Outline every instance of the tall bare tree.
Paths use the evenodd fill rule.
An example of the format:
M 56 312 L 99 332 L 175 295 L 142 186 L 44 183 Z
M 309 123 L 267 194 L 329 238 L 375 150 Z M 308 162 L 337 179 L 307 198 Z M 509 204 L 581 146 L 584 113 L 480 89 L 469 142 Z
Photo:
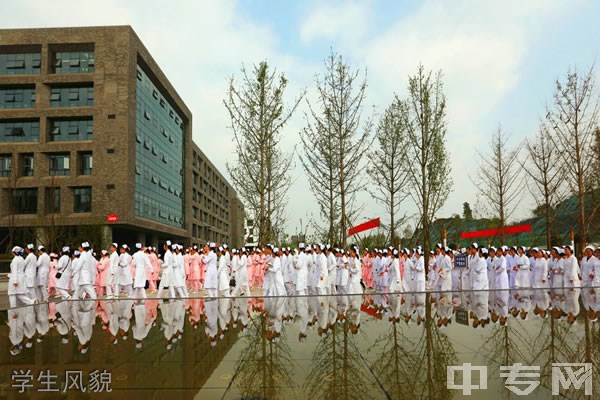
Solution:
M 306 128 L 300 133 L 304 148 L 303 165 L 311 182 L 311 188 L 323 212 L 328 216 L 330 230 L 335 229 L 335 213 L 339 208 L 339 236 L 344 247 L 347 243 L 346 232 L 356 212 L 356 195 L 363 187 L 361 166 L 365 151 L 373 140 L 370 135 L 372 126 L 371 118 L 363 120 L 362 113 L 366 96 L 366 70 L 363 78 L 359 69 L 354 70 L 344 61 L 342 56 L 332 52 L 324 62 L 326 71 L 323 78 L 315 77 L 318 97 L 318 105 L 309 105 Z
M 284 108 L 284 95 L 288 82 L 283 73 L 278 75 L 276 70 L 270 68 L 265 60 L 254 66 L 249 74 L 243 66 L 241 70 L 242 79 L 239 85 L 231 77 L 227 97 L 224 102 L 231 119 L 231 127 L 234 137 L 237 159 L 235 164 L 226 166 L 236 188 L 258 222 L 259 234 L 258 242 L 263 244 L 274 239 L 279 216 L 283 215 L 289 183 L 289 172 L 293 165 L 293 157 L 281 149 L 282 130 L 296 109 L 304 94 L 294 100 L 290 107 Z
M 551 137 L 562 159 L 562 163 L 571 192 L 578 197 L 578 209 L 579 241 L 581 246 L 585 246 L 587 239 L 588 220 L 586 215 L 585 202 L 587 187 L 586 183 L 590 178 L 590 174 L 593 170 L 594 153 L 593 148 L 594 136 L 599 124 L 600 99 L 595 87 L 594 66 L 582 74 L 576 69 L 569 70 L 564 80 L 556 80 L 552 103 L 548 105 L 546 118 L 553 133 Z
M 375 137 L 377 148 L 369 153 L 370 164 L 366 170 L 371 179 L 368 191 L 375 200 L 383 204 L 388 212 L 390 221 L 389 230 L 389 243 L 393 245 L 397 244 L 396 240 L 399 236 L 396 232 L 397 227 L 402 224 L 404 218 L 399 217 L 401 203 L 408 195 L 406 184 L 408 180 L 408 173 L 406 169 L 404 146 L 406 139 L 406 132 L 402 118 L 402 101 L 396 96 L 381 118 L 377 127 Z
M 438 71 L 434 76 L 431 71 L 427 72 L 420 64 L 415 75 L 409 76 L 408 91 L 408 99 L 403 104 L 402 120 L 407 132 L 406 153 L 406 167 L 409 174 L 409 184 L 411 197 L 418 208 L 419 224 L 422 228 L 421 243 L 427 255 L 430 247 L 430 225 L 436 214 L 443 205 L 447 199 L 452 187 L 451 170 L 449 155 L 445 142 L 446 132 L 446 100 L 443 92 L 442 71 Z
M 526 184 L 530 191 L 538 207 L 542 209 L 544 214 L 546 227 L 546 244 L 547 248 L 551 248 L 552 226 L 553 226 L 554 216 L 552 211 L 554 206 L 563 199 L 564 175 L 564 170 L 560 162 L 560 156 L 557 148 L 553 145 L 551 135 L 546 124 L 542 122 L 537 135 L 534 140 L 526 139 L 524 147 L 526 151 L 525 157 L 521 162 L 521 168 L 527 176 L 528 183 L 531 181 L 532 185 Z
M 520 147 L 510 149 L 508 145 L 509 136 L 499 126 L 496 133 L 492 136 L 488 152 L 478 152 L 480 163 L 476 176 L 472 179 L 487 204 L 497 218 L 499 223 L 501 244 L 504 245 L 504 229 L 508 220 L 512 215 L 516 207 L 523 196 L 522 187 L 521 169 L 519 163 Z

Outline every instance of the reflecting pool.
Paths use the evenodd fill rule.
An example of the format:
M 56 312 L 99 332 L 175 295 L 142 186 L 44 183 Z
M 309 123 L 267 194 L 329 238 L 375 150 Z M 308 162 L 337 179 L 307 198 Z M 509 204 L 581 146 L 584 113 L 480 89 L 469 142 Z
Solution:
M 530 390 L 528 398 L 599 398 L 600 331 L 596 318 L 600 308 L 600 290 L 586 289 L 486 291 L 480 292 L 415 293 L 392 295 L 216 298 L 68 301 L 9 309 L 0 312 L 0 399 L 286 399 L 511 399 Z M 594 395 L 584 395 L 590 369 Z M 553 383 L 559 395 L 553 396 Z

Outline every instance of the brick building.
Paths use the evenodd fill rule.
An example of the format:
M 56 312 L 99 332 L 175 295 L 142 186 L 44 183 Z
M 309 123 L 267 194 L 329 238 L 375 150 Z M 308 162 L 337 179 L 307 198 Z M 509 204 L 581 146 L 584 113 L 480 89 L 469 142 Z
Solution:
M 157 245 L 168 238 L 190 244 L 213 240 L 237 246 L 243 242 L 243 209 L 235 191 L 192 141 L 192 114 L 130 26 L 0 30 L 0 241 L 10 236 L 13 240 L 33 237 L 35 241 L 56 247 L 66 240 L 87 236 L 103 249 L 112 241 L 132 243 L 136 241 Z

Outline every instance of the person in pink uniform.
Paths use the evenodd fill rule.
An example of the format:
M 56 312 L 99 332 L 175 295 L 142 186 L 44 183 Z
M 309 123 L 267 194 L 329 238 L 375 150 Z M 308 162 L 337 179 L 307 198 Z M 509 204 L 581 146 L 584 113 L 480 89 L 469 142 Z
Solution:
M 204 278 L 205 274 L 206 266 L 203 259 L 202 254 L 198 252 L 199 273 L 198 291 L 199 290 L 201 290 L 204 286 Z
M 149 247 L 149 254 L 148 254 L 152 268 L 151 272 L 150 272 L 148 280 L 149 284 L 149 292 L 154 294 L 157 290 L 157 283 L 159 279 L 159 275 L 161 264 L 159 259 L 153 247 Z
M 259 262 L 258 261 L 259 268 L 256 269 L 257 281 L 257 286 L 261 288 L 263 287 L 264 283 L 264 274 L 267 267 L 267 258 L 265 254 L 261 251 L 259 250 L 260 251 Z
M 98 296 L 103 296 L 106 292 L 106 286 L 107 276 L 109 272 L 110 266 L 110 260 L 108 256 L 108 252 L 106 250 L 102 250 L 101 255 L 101 259 L 97 262 L 96 287 L 96 291 Z
M 188 289 L 191 289 L 191 257 L 190 250 L 191 249 L 187 248 L 183 257 L 184 261 L 184 265 L 185 275 L 186 285 Z
M 251 288 L 254 286 L 253 277 L 254 277 L 255 263 L 255 254 L 256 256 L 255 250 L 248 255 L 247 260 L 247 267 L 248 281 Z
M 190 272 L 189 277 L 190 287 L 192 292 L 197 292 L 201 289 L 200 282 L 200 271 L 201 257 L 198 252 L 197 246 L 193 246 L 191 251 L 190 258 Z
M 56 267 L 58 263 L 58 257 L 55 253 L 51 253 L 50 256 L 51 261 L 50 264 L 48 290 L 49 297 L 54 291 L 55 297 L 60 297 L 60 295 L 56 290 L 56 275 L 57 271 Z
M 363 282 L 367 288 L 372 288 L 373 286 L 372 273 L 372 268 L 371 257 L 369 253 L 368 248 L 364 250 L 363 259 L 362 278 Z

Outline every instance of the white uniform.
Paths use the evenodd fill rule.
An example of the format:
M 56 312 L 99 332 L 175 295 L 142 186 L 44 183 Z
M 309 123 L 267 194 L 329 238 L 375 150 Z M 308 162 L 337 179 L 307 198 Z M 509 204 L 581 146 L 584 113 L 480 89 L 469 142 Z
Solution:
M 316 269 L 317 267 L 319 277 L 317 283 L 318 293 L 321 295 L 325 294 L 329 294 L 329 289 L 328 267 L 327 258 L 324 252 L 319 253 L 321 254 L 317 254 L 316 261 Z
M 118 265 L 119 261 L 119 255 L 116 250 L 110 254 L 109 261 L 109 268 L 108 272 L 106 276 L 106 294 L 108 298 L 113 297 L 113 285 L 118 282 L 116 280 L 116 275 L 118 271 L 119 267 Z
M 391 263 L 388 276 L 389 283 L 388 284 L 390 293 L 398 292 L 402 292 L 402 282 L 400 274 L 399 260 L 396 258 L 394 258 Z
M 63 299 L 70 299 L 71 297 L 68 291 L 71 287 L 72 269 L 72 262 L 71 258 L 67 255 L 62 255 L 59 259 L 57 265 L 57 274 L 59 273 L 62 275 L 58 278 L 57 276 L 56 288 L 61 295 Z
M 535 259 L 535 262 L 533 272 L 533 281 L 532 288 L 549 288 L 548 275 L 548 265 L 547 260 L 543 257 L 539 258 Z
M 302 250 L 298 255 L 296 265 L 295 263 L 296 273 L 296 295 L 306 295 L 307 288 L 308 262 L 308 257 Z
M 362 269 L 362 264 L 359 257 L 354 258 L 352 263 L 349 267 L 349 277 L 348 294 L 363 294 L 363 289 L 361 285 Z M 399 260 L 395 260 L 396 262 Z
M 232 294 L 232 296 L 238 296 L 243 289 L 245 295 L 250 295 L 251 293 L 248 280 L 247 261 L 247 256 L 243 253 L 239 258 L 235 272 L 234 270 L 235 275 L 236 285 Z
M 96 292 L 94 286 L 96 275 L 96 261 L 92 254 L 88 251 L 84 251 L 80 254 L 78 266 L 79 270 L 77 285 L 77 289 L 75 292 L 74 297 L 79 298 L 83 298 L 87 293 L 90 299 L 96 299 Z
M 593 281 L 595 277 L 596 273 L 600 273 L 599 264 L 598 260 L 595 256 L 587 257 L 584 256 L 581 262 L 581 270 L 582 286 L 587 287 L 593 286 Z
M 34 299 L 29 296 L 29 292 L 26 286 L 25 265 L 25 261 L 21 256 L 17 255 L 12 259 L 10 266 L 10 275 L 8 285 L 9 302 L 11 307 L 15 307 L 18 305 L 18 301 L 28 305 L 33 305 Z
M 30 298 L 36 299 L 36 279 L 37 259 L 33 251 L 26 256 L 24 261 L 25 277 L 25 282 L 28 292 Z
M 50 259 L 49 255 L 45 251 L 38 257 L 37 264 L 36 291 L 36 297 L 38 301 L 42 301 L 44 302 L 48 300 L 48 287 L 49 279 L 50 263 Z
M 136 297 L 146 298 L 146 294 L 145 287 L 147 279 L 147 272 L 153 270 L 149 259 L 146 253 L 144 253 L 140 248 L 133 256 L 133 260 L 135 267 L 135 277 L 133 285 L 135 292 Z
M 447 255 L 443 256 L 443 254 L 439 259 L 438 271 L 439 281 L 439 290 L 444 291 L 452 291 L 452 263 L 450 257 Z
M 509 289 L 509 282 L 507 270 L 506 261 L 504 257 L 500 256 L 501 257 L 496 256 L 492 262 L 492 270 L 494 277 L 494 288 L 497 290 L 504 290 Z
M 161 277 L 160 281 L 159 288 L 157 295 L 158 298 L 162 297 L 162 293 L 165 287 L 168 287 L 169 294 L 170 298 L 175 298 L 174 277 L 174 266 L 175 262 L 174 260 L 174 256 L 171 250 L 167 249 L 164 255 L 164 260 L 162 264 Z
M 413 290 L 417 292 L 425 292 L 425 268 L 423 255 L 415 259 L 415 263 L 411 267 L 411 277 Z
M 579 271 L 579 267 L 578 262 L 575 256 L 572 255 L 564 260 L 564 286 L 567 287 L 576 288 L 580 287 Z
M 552 287 L 556 289 L 564 287 L 564 260 L 561 256 L 557 259 L 553 260 L 552 275 Z
M 472 290 L 489 290 L 489 283 L 487 275 L 487 265 L 485 259 L 476 255 L 472 257 L 471 266 Z
M 529 271 L 530 267 L 529 260 L 527 256 L 523 255 L 523 256 L 518 257 L 516 264 L 517 268 L 517 272 L 515 278 L 515 288 L 520 289 L 527 288 L 531 288 L 531 284 L 530 279 L 531 276 Z
M 173 255 L 173 269 L 172 282 L 175 290 L 177 294 L 181 297 L 187 297 L 187 288 L 185 282 L 185 263 L 183 255 L 181 252 L 178 252 Z
M 283 278 L 281 271 L 281 262 L 280 257 L 276 256 L 269 260 L 268 259 L 267 270 L 265 276 L 265 280 L 269 277 L 270 285 L 268 291 L 265 292 L 265 296 L 285 296 L 286 294 Z
M 126 252 L 120 254 L 119 259 L 119 269 L 117 275 L 117 282 L 115 286 L 115 293 L 118 297 L 122 288 L 125 288 L 127 292 L 129 297 L 133 297 L 133 290 L 132 286 L 133 282 L 131 271 L 131 265 L 132 257 Z
M 227 266 L 228 260 L 226 256 L 222 255 L 218 261 L 218 267 L 217 271 L 218 279 L 218 292 L 222 295 L 229 296 L 229 285 L 228 264 Z
M 217 295 L 218 284 L 217 265 L 217 257 L 214 251 L 210 251 L 208 254 L 203 256 L 203 262 L 206 268 L 205 279 L 205 288 L 209 297 L 216 297 Z

